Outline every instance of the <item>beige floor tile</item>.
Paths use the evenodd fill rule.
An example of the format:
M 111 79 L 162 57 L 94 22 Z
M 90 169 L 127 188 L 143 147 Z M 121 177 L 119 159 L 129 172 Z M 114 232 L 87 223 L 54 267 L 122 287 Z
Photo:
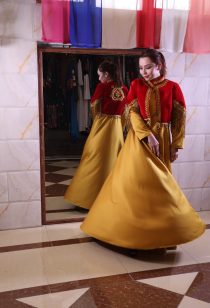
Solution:
M 54 184 L 53 182 L 45 182 L 45 187 L 46 187 L 50 186 Z
M 70 209 L 74 208 L 74 206 L 65 201 L 64 197 L 62 196 L 58 196 L 54 197 L 46 197 L 46 209 L 49 210 L 53 210 L 66 209 Z
M 45 268 L 47 277 L 49 284 L 91 278 L 113 275 L 127 272 L 126 271 L 117 258 L 115 253 L 96 244 L 97 243 L 89 242 L 91 243 L 86 243 L 53 247 L 50 247 L 42 249 L 43 257 L 45 264 Z
M 190 256 L 183 251 L 180 247 L 175 251 L 169 251 L 165 254 L 157 254 L 153 253 L 149 256 L 141 256 L 137 258 L 139 259 L 133 258 L 132 258 L 122 255 L 119 254 L 118 257 L 121 263 L 125 268 L 128 272 L 132 272 L 146 270 L 158 269 L 170 267 L 174 267 L 183 265 L 194 264 L 195 260 Z
M 206 224 L 210 224 L 210 211 L 200 211 L 199 213 L 198 211 L 199 216 L 203 219 Z
M 81 223 L 68 223 L 64 224 L 60 224 L 48 225 L 47 224 L 46 229 L 48 236 L 48 238 L 52 241 L 63 240 L 76 238 L 80 238 L 87 237 L 87 235 L 80 230 L 80 227 Z
M 66 168 L 68 169 L 60 170 L 52 173 L 57 174 L 68 175 L 73 176 L 75 174 L 76 170 L 76 168 Z
M 185 296 L 179 305 L 178 308 L 210 308 L 210 303 L 208 303 L 189 297 Z
M 32 307 L 45 308 L 68 308 L 80 298 L 88 289 L 89 288 L 84 288 L 82 289 L 72 290 L 70 291 L 60 292 L 48 294 L 37 296 L 22 298 L 18 299 L 19 302 L 25 303 L 32 306 Z
M 207 229 L 203 235 L 199 238 L 193 241 L 183 245 L 182 246 L 183 251 L 185 252 L 195 260 L 195 262 L 199 263 L 206 262 L 210 262 L 210 229 Z
M 79 164 L 79 160 L 75 161 L 70 161 L 60 160 L 62 161 L 52 162 L 53 163 L 49 162 L 50 165 L 54 166 L 69 167 L 69 168 L 75 166 L 77 166 Z
M 47 233 L 44 226 L 43 227 L 29 228 L 13 230 L 10 230 L 0 231 L 0 247 L 17 245 L 34 243 L 45 242 L 49 240 L 47 236 Z
M 83 279 L 99 277 L 125 273 L 125 270 L 116 257 L 115 253 L 101 247 L 94 243 L 85 243 L 79 244 L 40 248 L 14 252 L 2 253 L 0 255 L 0 292 L 49 284 L 58 283 Z
M 190 286 L 194 280 L 197 274 L 197 272 L 193 272 L 195 273 L 187 273 L 174 275 L 159 277 L 155 278 L 143 279 L 137 281 L 144 283 L 157 287 L 164 289 L 184 295 L 188 290 Z
M 47 280 L 45 264 L 47 260 L 43 260 L 43 256 L 40 249 L 31 249 L 27 250 L 3 253 L 0 254 L 0 292 L 36 286 L 47 285 Z
M 59 184 L 68 185 L 71 183 L 72 179 L 70 179 L 65 181 L 59 182 Z
M 82 218 L 86 216 L 86 214 L 78 212 L 70 211 L 72 212 L 65 212 L 51 213 L 47 213 L 46 215 L 46 219 L 47 221 L 58 220 L 69 219 L 78 218 Z

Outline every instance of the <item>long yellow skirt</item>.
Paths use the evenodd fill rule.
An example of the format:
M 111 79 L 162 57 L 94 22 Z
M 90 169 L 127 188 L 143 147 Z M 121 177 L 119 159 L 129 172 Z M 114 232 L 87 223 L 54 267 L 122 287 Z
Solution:
M 98 196 L 81 227 L 84 232 L 102 241 L 122 247 L 137 249 L 151 249 L 172 246 L 188 242 L 200 236 L 205 231 L 205 225 L 198 215 L 191 206 L 184 195 L 167 167 L 152 153 L 147 145 L 143 141 L 139 141 L 134 132 L 130 130 L 125 143 L 119 155 L 113 170 L 105 182 Z
M 65 194 L 64 198 L 69 202 L 80 207 L 88 209 L 92 206 L 102 186 L 110 172 L 124 143 L 122 126 L 120 117 L 118 116 L 101 115 L 96 117 L 85 145 L 79 166 Z

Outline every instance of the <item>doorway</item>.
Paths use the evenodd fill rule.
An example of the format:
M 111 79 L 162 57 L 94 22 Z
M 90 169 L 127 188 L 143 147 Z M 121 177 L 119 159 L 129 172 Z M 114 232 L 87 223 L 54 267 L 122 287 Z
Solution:
M 65 192 L 73 177 L 80 160 L 85 143 L 92 125 L 92 120 L 90 114 L 90 98 L 98 82 L 97 69 L 100 62 L 108 58 L 116 62 L 120 65 L 124 83 L 129 87 L 131 81 L 138 76 L 137 63 L 139 50 L 114 50 L 66 48 L 57 48 L 38 46 L 38 68 L 39 90 L 40 139 L 41 159 L 41 191 L 42 213 L 42 223 L 45 224 L 82 221 L 86 215 L 87 211 L 66 202 L 63 197 Z M 88 81 L 88 88 L 84 81 L 86 78 Z M 80 76 L 79 67 L 82 69 L 82 76 Z M 79 92 L 82 93 L 82 101 Z

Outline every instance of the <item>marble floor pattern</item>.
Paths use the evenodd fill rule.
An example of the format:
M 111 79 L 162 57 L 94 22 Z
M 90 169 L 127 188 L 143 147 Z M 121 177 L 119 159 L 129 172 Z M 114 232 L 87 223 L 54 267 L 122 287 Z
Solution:
M 172 250 L 164 253 L 157 251 L 140 251 L 135 255 L 131 255 L 128 250 L 105 245 L 89 237 L 80 230 L 80 222 L 60 224 L 52 224 L 34 228 L 0 231 L 0 308 L 26 307 L 49 308 L 145 308 L 189 308 L 210 308 L 210 212 L 201 212 L 200 216 L 204 219 L 207 225 L 206 231 L 199 239 L 178 247 L 176 251 Z
M 81 222 L 86 214 L 87 211 L 77 208 L 73 205 L 66 202 L 63 197 L 67 188 L 70 183 L 77 168 L 79 164 L 79 159 L 59 159 L 55 160 L 46 160 L 45 165 L 45 191 L 46 213 L 46 218 L 47 222 L 67 222 L 65 221 L 74 222 Z

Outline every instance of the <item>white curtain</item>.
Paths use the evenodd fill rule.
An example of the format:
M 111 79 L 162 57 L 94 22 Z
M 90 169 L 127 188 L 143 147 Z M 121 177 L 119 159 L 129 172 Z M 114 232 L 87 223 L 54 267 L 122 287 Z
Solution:
M 180 10 L 176 9 L 172 8 L 174 9 L 163 9 L 162 16 L 162 22 L 160 40 L 160 49 L 169 51 L 178 52 L 182 52 L 183 48 L 186 31 L 188 18 L 189 10 Z
M 137 0 L 103 0 L 102 3 L 102 48 L 112 48 L 127 49 L 136 47 L 136 14 Z

